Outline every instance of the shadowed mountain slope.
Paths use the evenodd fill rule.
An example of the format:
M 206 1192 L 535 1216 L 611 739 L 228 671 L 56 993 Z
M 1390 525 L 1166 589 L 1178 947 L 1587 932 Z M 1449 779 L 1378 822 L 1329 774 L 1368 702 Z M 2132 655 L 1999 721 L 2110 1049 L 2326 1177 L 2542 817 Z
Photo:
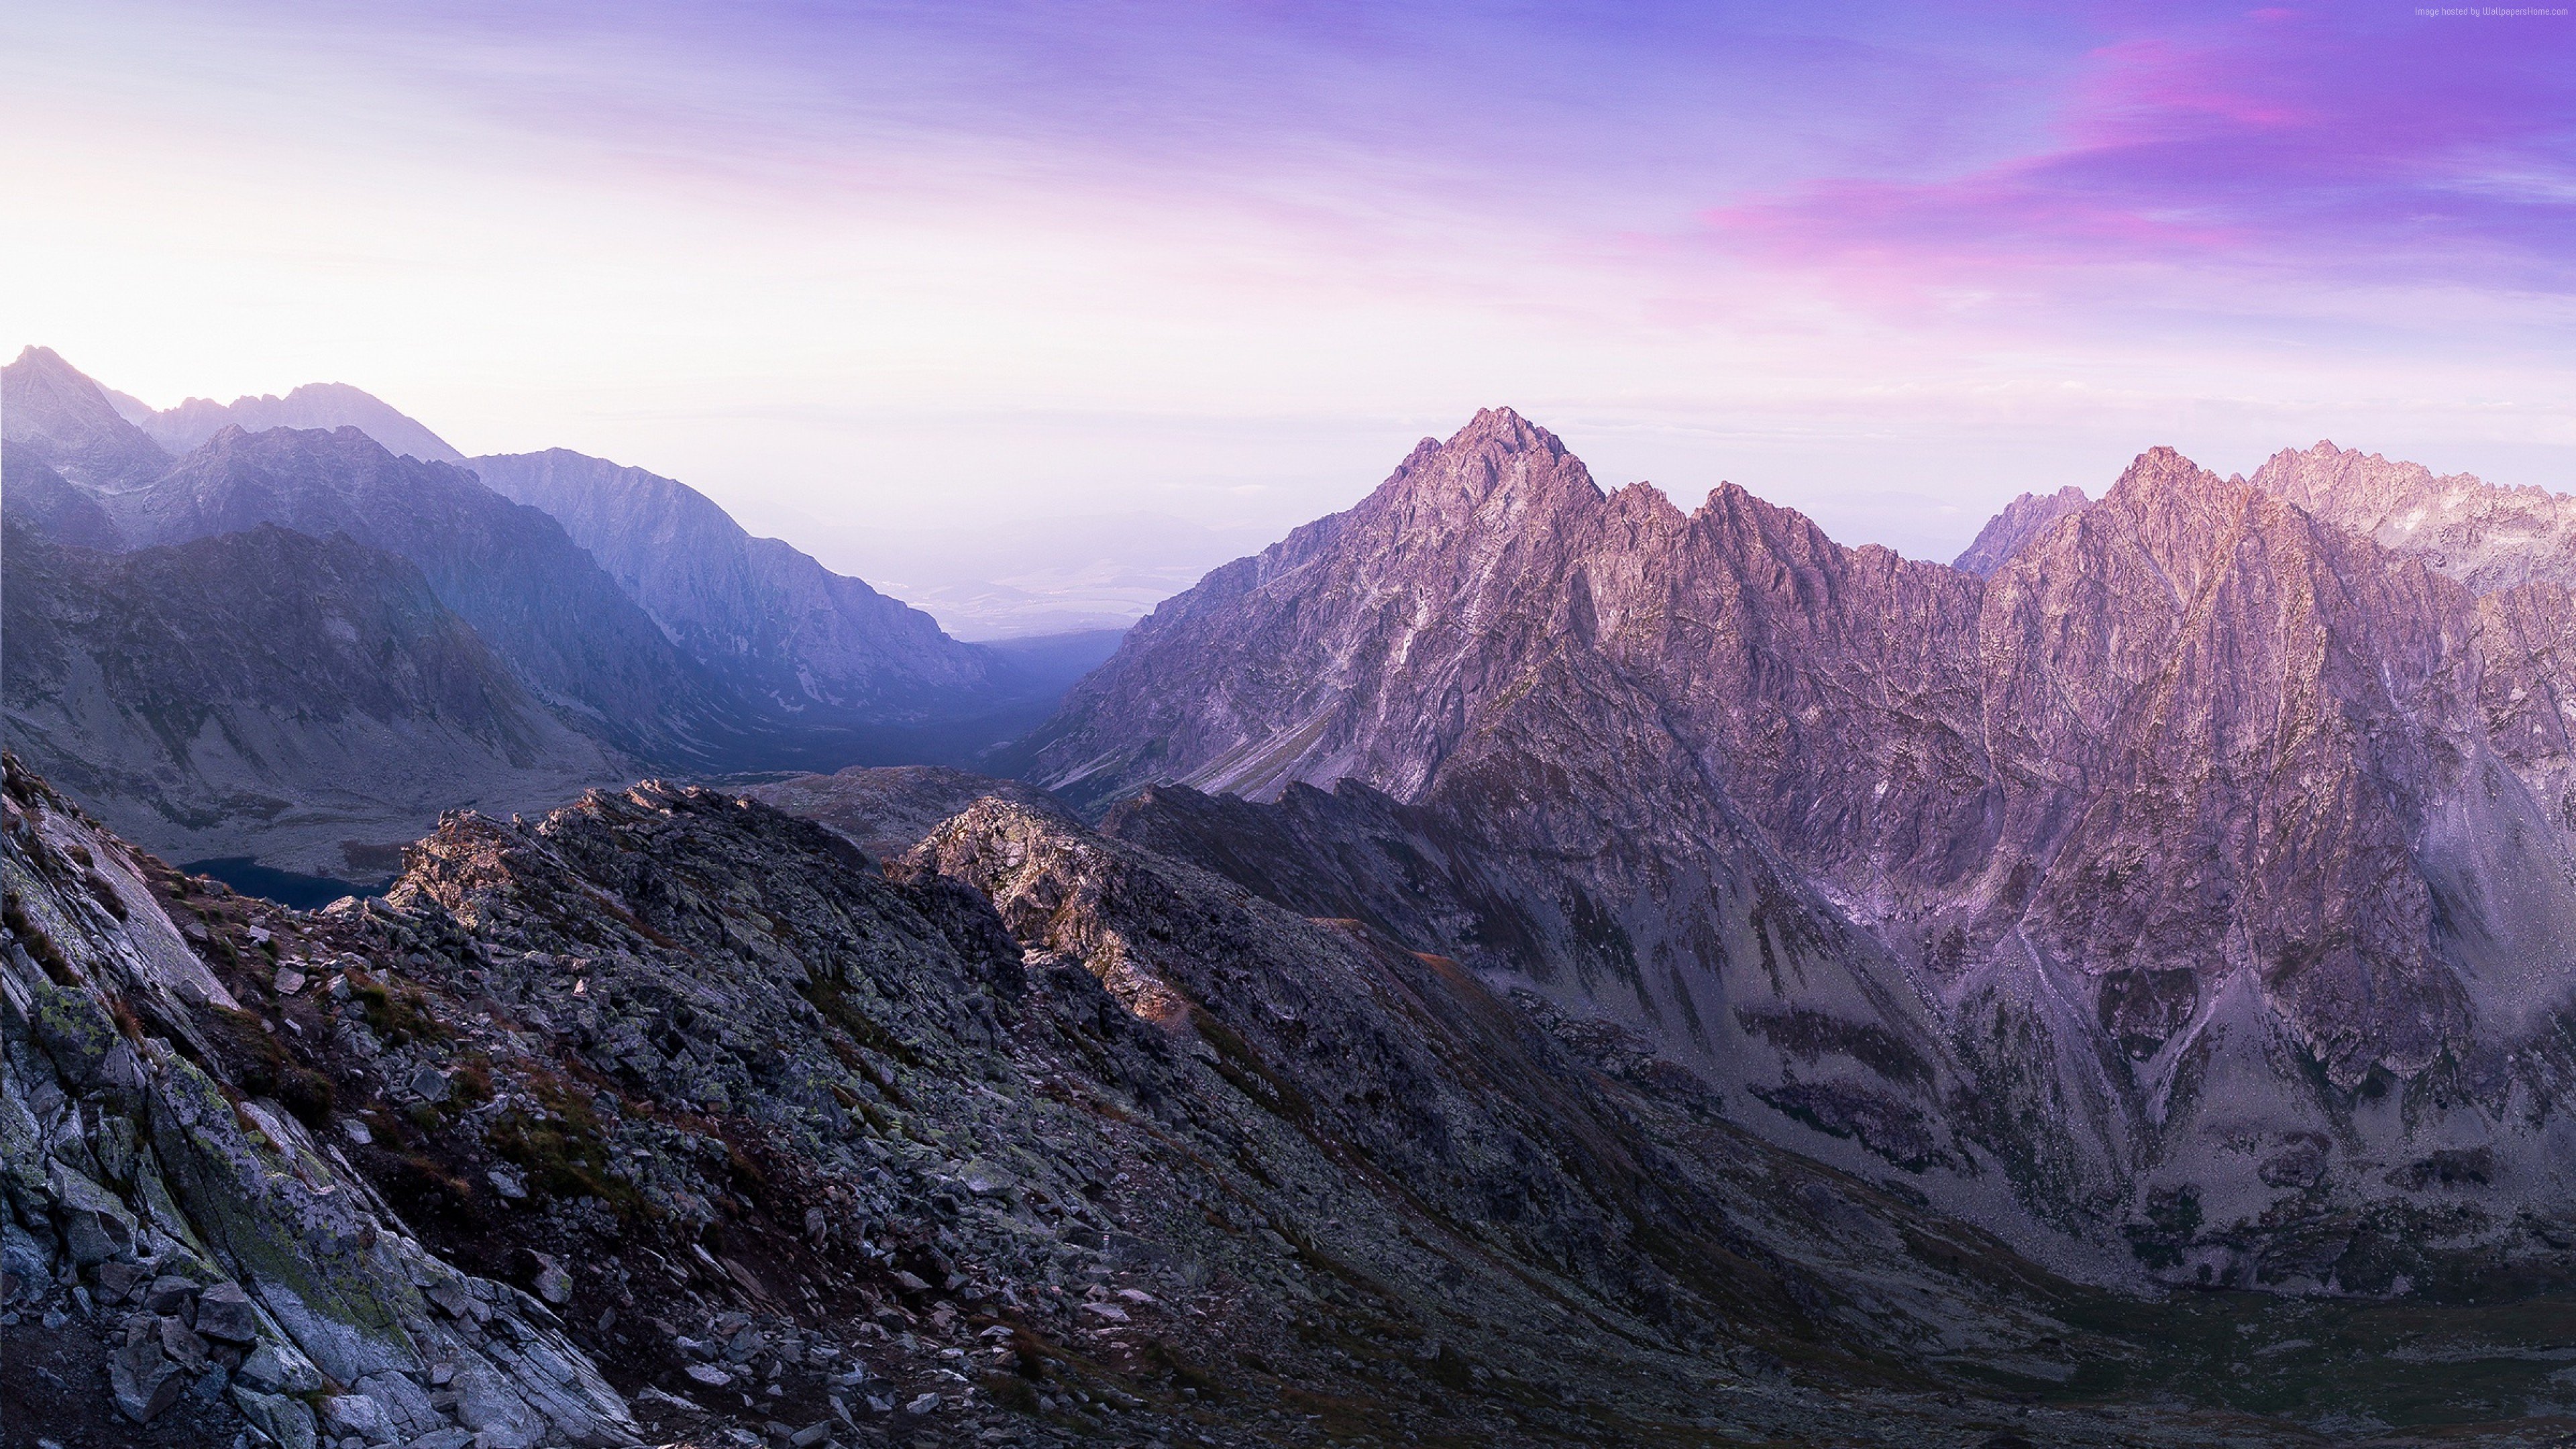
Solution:
M 258 854 L 280 868 L 358 879 L 379 879 L 397 866 L 398 848 L 445 809 L 467 801 L 500 811 L 537 807 L 587 785 L 628 777 L 633 763 L 572 730 L 532 698 L 408 562 L 338 536 L 324 541 L 273 526 L 116 555 L 58 545 L 11 520 L 6 537 L 5 697 L 11 746 L 56 774 L 106 820 L 185 859 Z
M 788 711 L 861 711 L 885 721 L 952 712 L 992 694 L 1002 671 L 989 653 L 949 639 L 929 616 L 828 569 L 778 540 L 753 538 L 714 502 L 676 481 L 561 449 L 540 453 L 476 458 L 470 465 L 487 486 L 558 519 L 682 650 L 772 707 Z
M 104 500 L 130 544 L 182 542 L 274 523 L 316 537 L 340 534 L 414 562 L 446 605 L 468 622 L 536 695 L 576 712 L 588 731 L 647 758 L 684 759 L 709 755 L 728 727 L 723 700 L 594 560 L 549 515 L 498 496 L 463 469 L 396 456 L 353 427 L 330 433 L 276 429 L 254 435 L 228 427 L 151 484 Z

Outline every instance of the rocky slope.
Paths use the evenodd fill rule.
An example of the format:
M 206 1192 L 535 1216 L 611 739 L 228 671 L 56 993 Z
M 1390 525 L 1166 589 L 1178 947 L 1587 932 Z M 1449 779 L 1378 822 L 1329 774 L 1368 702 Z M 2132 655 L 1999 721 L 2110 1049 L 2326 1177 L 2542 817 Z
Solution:
M 277 868 L 363 881 L 382 880 L 399 864 L 399 849 L 454 804 L 505 812 L 547 806 L 589 785 L 631 778 L 635 764 L 571 729 L 529 695 L 407 562 L 339 536 L 324 541 L 273 526 L 117 555 L 59 545 L 15 518 L 25 474 L 12 475 L 0 664 L 11 744 L 121 832 L 185 859 L 255 855 Z
M 2409 1365 L 2366 1309 L 2326 1307 L 2290 1323 L 2235 1305 L 2129 1306 L 2056 1280 L 1908 1193 L 1792 1156 L 1731 1124 L 1726 1097 L 1638 1036 L 1488 990 L 1473 973 L 1349 920 L 1312 920 L 1024 797 L 973 800 L 881 873 L 836 835 L 751 801 L 651 784 L 518 823 L 451 815 L 384 900 L 299 915 L 177 875 L 112 838 L 10 761 L 1 869 L 8 891 L 0 1127 L 9 1140 L 0 1380 L 11 1426 L 40 1421 L 67 1443 L 225 1444 L 246 1426 L 284 1443 L 692 1443 L 1840 1442 L 1896 1445 L 2314 1443 L 2318 1430 L 2248 1412 L 2257 1398 L 2329 1427 L 2402 1412 L 2454 1427 L 2542 1402 L 2553 1363 Z M 2427 1419 L 2412 1397 L 2468 1373 L 2493 1402 Z M 878 792 L 905 810 L 958 782 L 909 777 Z
M 643 471 L 560 449 L 540 453 L 478 457 L 469 465 L 487 486 L 558 519 L 679 647 L 748 694 L 786 712 L 858 710 L 880 720 L 983 707 L 1003 671 L 988 653 L 950 639 L 930 616 L 839 575 L 779 540 L 752 538 L 718 506 L 686 485 Z
M 41 450 L 15 439 L 0 440 L 0 513 L 33 533 L 67 545 L 111 552 L 123 548 L 123 537 L 110 515 L 91 495 L 75 486 L 41 459 Z
M 192 396 L 175 407 L 134 416 L 128 408 L 118 410 L 174 456 L 194 450 L 229 426 L 256 433 L 278 428 L 326 431 L 355 426 L 391 452 L 428 462 L 463 464 L 466 457 L 420 423 L 364 391 L 343 383 L 300 385 L 284 395 L 241 396 L 228 405 Z
M 2168 1275 L 2380 1288 L 2456 1270 L 2555 1261 L 2532 1215 L 2555 1215 L 2569 1185 L 2558 1125 L 2570 1088 L 2557 1048 L 2576 899 L 2554 655 L 2565 591 L 2541 583 L 2484 597 L 2248 484 L 2218 478 L 2163 449 L 2144 455 L 2104 498 L 2025 539 L 1990 577 L 1835 545 L 1804 519 L 1725 486 L 1688 516 L 1642 486 L 1605 495 L 1553 436 L 1499 410 L 1420 450 L 1371 498 L 1211 577 L 1149 618 L 1049 729 L 1033 777 L 1099 806 L 1154 780 L 1269 800 L 1292 784 L 1363 780 L 1471 845 L 1466 894 L 1503 897 L 1485 957 L 1573 1009 L 1622 1019 L 1779 1109 L 1762 1129 L 1812 1151 L 1817 1129 L 1846 1135 L 2029 1246 L 2060 1232 Z M 1804 1073 L 1839 1059 L 1862 1106 L 1819 1112 Z

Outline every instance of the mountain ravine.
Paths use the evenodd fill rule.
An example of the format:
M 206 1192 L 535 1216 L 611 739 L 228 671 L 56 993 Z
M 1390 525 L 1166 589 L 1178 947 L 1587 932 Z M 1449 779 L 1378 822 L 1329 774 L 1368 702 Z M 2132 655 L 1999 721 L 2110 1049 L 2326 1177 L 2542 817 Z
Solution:
M 2505 1292 L 2566 1281 L 2571 1233 L 2576 781 L 2566 735 L 2568 589 L 2491 528 L 2482 555 L 2348 532 L 2429 473 L 2286 454 L 2254 482 L 2220 478 L 2165 449 L 2143 454 L 2098 502 L 2062 495 L 1973 572 L 1835 544 L 1803 518 L 1726 485 L 1687 515 L 1643 485 L 1605 494 L 1552 434 L 1500 409 L 1417 451 L 1366 501 L 1219 571 L 1148 618 L 1037 740 L 1030 777 L 1097 811 L 1156 781 L 1278 805 L 1230 805 L 1160 788 L 1111 820 L 1300 911 L 1346 910 L 1576 1013 L 1615 1019 L 1741 1095 L 1744 1122 L 1777 1143 L 1901 1179 L 2071 1272 L 2328 1292 Z M 2483 506 L 2471 480 L 2442 480 L 2460 510 Z

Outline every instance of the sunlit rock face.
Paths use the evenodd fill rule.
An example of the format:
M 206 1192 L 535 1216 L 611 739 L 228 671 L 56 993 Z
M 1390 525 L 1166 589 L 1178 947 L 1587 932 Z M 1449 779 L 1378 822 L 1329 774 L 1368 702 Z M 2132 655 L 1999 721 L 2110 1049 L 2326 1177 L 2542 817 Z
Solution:
M 1210 577 L 1148 619 L 1047 730 L 1032 778 L 1096 809 L 1155 783 L 1267 802 L 1363 854 L 1401 838 L 1459 904 L 1434 930 L 1478 963 L 1650 1032 L 1778 1108 L 1773 1131 L 1871 1152 L 2004 1222 L 2016 1214 L 2169 1272 L 2384 1287 L 2400 1274 L 2353 1215 L 2384 1214 L 2416 1250 L 2478 1243 L 2542 1251 L 2515 1215 L 2561 1202 L 2570 1160 L 2559 1127 L 2576 1059 L 2560 1041 L 2576 915 L 2560 655 L 2569 597 L 2542 562 L 2508 566 L 2500 544 L 2474 569 L 2354 531 L 2402 469 L 2285 455 L 2256 480 L 2222 479 L 2166 448 L 2143 453 L 2100 499 L 2023 500 L 1969 569 L 1836 545 L 1805 519 L 1726 485 L 1687 515 L 1644 486 L 1604 493 L 1554 436 L 1501 409 L 1417 450 L 1370 498 Z M 1400 810 L 1412 835 L 1346 819 Z

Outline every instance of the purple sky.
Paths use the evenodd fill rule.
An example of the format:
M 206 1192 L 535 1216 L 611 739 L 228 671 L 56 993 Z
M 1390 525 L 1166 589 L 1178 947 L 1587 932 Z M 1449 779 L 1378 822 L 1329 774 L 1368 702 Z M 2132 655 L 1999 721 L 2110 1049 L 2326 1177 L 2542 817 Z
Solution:
M 15 330 L 155 403 L 341 379 L 376 391 L 473 451 L 567 444 L 684 477 L 761 527 L 921 596 L 993 575 L 965 521 L 1089 516 L 1086 569 L 1137 572 L 1132 595 L 1366 490 L 1415 439 L 1504 401 L 1557 428 L 1610 484 L 1645 475 L 1689 505 L 1723 477 L 1812 512 L 1840 537 L 1945 558 L 2012 492 L 2073 482 L 2098 490 L 2139 448 L 2170 441 L 2225 471 L 2322 436 L 2508 480 L 2576 490 L 2576 21 L 2564 15 L 2425 14 L 2406 4 L 2331 7 L 1112 4 L 105 4 L 0 11 L 0 181 L 18 203 L 0 246 Z

